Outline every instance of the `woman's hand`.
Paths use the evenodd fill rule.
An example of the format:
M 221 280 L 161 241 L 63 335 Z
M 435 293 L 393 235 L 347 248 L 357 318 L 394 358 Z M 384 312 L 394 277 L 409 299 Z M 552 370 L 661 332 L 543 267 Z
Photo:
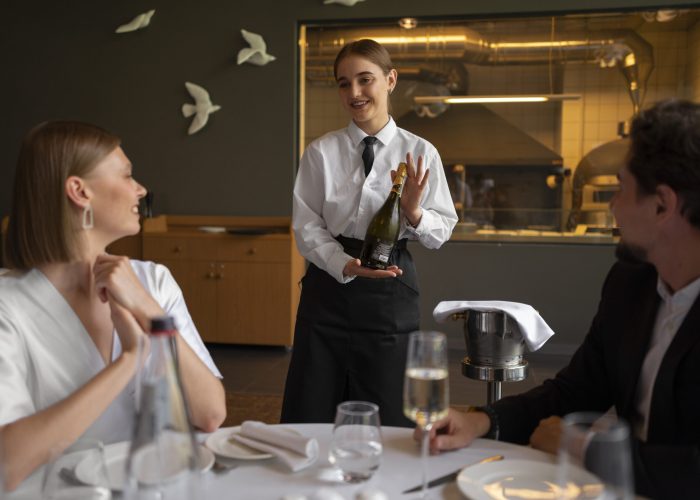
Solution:
M 407 177 L 405 181 L 401 198 L 401 209 L 410 224 L 415 227 L 419 224 L 422 217 L 422 210 L 420 203 L 424 190 L 427 185 L 430 171 L 423 168 L 423 157 L 419 156 L 415 167 L 411 153 L 406 153 L 407 173 Z M 391 172 L 392 181 L 395 179 L 396 171 Z
M 147 349 L 148 337 L 141 326 L 132 313 L 113 299 L 112 295 L 107 292 L 108 303 L 109 303 L 112 321 L 120 340 L 122 352 L 127 353 L 139 354 L 140 349 Z M 140 358 L 145 359 L 145 355 Z
M 129 311 L 136 319 L 144 332 L 150 328 L 150 318 L 165 314 L 163 310 L 155 300 L 145 289 L 134 272 L 127 257 L 104 254 L 97 257 L 94 267 L 95 283 L 99 297 L 104 303 L 111 299 Z
M 358 259 L 351 259 L 345 264 L 343 271 L 343 276 L 356 276 L 370 278 L 393 278 L 402 275 L 403 271 L 395 265 L 389 266 L 384 270 L 367 268 L 361 265 L 361 261 Z

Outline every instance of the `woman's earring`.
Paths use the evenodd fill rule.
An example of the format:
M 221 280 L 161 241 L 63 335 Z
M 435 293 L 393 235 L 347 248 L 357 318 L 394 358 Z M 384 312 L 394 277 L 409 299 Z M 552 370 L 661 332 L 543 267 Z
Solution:
M 90 205 L 84 207 L 82 218 L 82 225 L 83 229 L 92 229 L 94 226 L 94 216 L 93 211 Z

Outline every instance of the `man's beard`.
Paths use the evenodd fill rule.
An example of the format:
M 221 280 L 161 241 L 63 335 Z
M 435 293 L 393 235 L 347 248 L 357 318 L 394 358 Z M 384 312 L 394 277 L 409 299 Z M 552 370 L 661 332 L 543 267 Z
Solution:
M 647 251 L 640 246 L 627 243 L 621 240 L 620 240 L 616 248 L 615 255 L 621 261 L 631 263 L 643 263 L 648 261 L 647 256 Z

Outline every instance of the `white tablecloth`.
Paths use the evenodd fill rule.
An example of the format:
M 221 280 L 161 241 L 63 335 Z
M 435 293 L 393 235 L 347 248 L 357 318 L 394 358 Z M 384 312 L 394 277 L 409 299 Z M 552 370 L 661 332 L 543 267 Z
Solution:
M 383 451 L 381 466 L 367 483 L 349 484 L 328 480 L 337 477 L 328 461 L 328 451 L 332 433 L 332 424 L 295 424 L 286 426 L 295 429 L 303 435 L 318 438 L 320 448 L 320 458 L 314 465 L 295 474 L 276 459 L 250 461 L 239 460 L 236 468 L 222 474 L 206 473 L 203 478 L 206 499 L 265 500 L 280 500 L 284 495 L 297 494 L 309 496 L 322 487 L 334 489 L 347 500 L 354 500 L 356 494 L 364 489 L 374 488 L 383 491 L 391 499 L 418 499 L 418 494 L 401 495 L 402 491 L 419 484 L 421 480 L 420 446 L 412 437 L 413 429 L 390 427 L 382 427 Z M 428 478 L 435 478 L 474 463 L 485 457 L 500 454 L 509 459 L 528 459 L 553 463 L 554 457 L 531 448 L 483 439 L 478 439 L 470 447 L 429 457 L 428 462 Z M 9 497 L 13 499 L 40 499 L 36 488 L 40 482 L 40 474 L 35 474 L 20 490 Z M 430 490 L 434 499 L 464 499 L 454 482 L 453 482 Z M 165 500 L 177 500 L 180 496 L 177 492 L 166 492 Z M 205 500 L 200 498 L 191 500 Z
M 418 494 L 400 495 L 404 490 L 417 485 L 421 480 L 420 444 L 412 439 L 412 429 L 389 427 L 382 427 L 383 449 L 382 461 L 379 469 L 369 481 L 357 484 L 331 482 L 326 478 L 335 476 L 328 461 L 328 451 L 332 433 L 332 424 L 296 424 L 290 426 L 304 435 L 317 437 L 320 447 L 320 458 L 312 467 L 293 474 L 275 459 L 264 461 L 246 462 L 242 461 L 240 466 L 222 475 L 208 475 L 208 498 L 214 499 L 279 500 L 286 494 L 300 494 L 308 496 L 321 487 L 333 488 L 347 500 L 353 500 L 357 493 L 370 487 L 382 490 L 391 499 L 408 499 L 417 498 Z M 429 457 L 428 464 L 428 478 L 434 478 L 476 462 L 483 458 L 501 453 L 505 458 L 516 459 L 524 458 L 552 463 L 554 459 L 551 455 L 526 447 L 488 440 L 478 439 L 470 447 Z M 464 499 L 454 482 L 430 490 L 435 499 Z

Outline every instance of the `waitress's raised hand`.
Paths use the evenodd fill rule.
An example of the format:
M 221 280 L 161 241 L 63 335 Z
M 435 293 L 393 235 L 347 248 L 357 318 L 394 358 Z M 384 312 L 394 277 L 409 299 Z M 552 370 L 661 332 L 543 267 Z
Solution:
M 404 215 L 412 226 L 417 226 L 421 219 L 422 215 L 422 210 L 420 203 L 424 190 L 427 185 L 430 172 L 430 169 L 424 169 L 423 162 L 423 157 L 419 155 L 415 166 L 411 153 L 406 153 L 407 177 L 405 181 L 401 198 L 401 208 Z M 392 170 L 391 175 L 393 181 L 397 172 Z
M 371 278 L 394 278 L 401 275 L 403 271 L 395 265 L 389 266 L 384 270 L 367 268 L 361 265 L 361 261 L 358 259 L 352 259 L 347 262 L 343 270 L 344 276 L 355 276 Z
M 133 270 L 127 257 L 104 254 L 97 257 L 94 267 L 95 284 L 99 298 L 106 303 L 110 298 L 115 302 L 128 310 L 136 319 L 144 331 L 148 331 L 150 324 L 150 318 L 163 315 L 163 310 L 150 294 L 144 288 Z

